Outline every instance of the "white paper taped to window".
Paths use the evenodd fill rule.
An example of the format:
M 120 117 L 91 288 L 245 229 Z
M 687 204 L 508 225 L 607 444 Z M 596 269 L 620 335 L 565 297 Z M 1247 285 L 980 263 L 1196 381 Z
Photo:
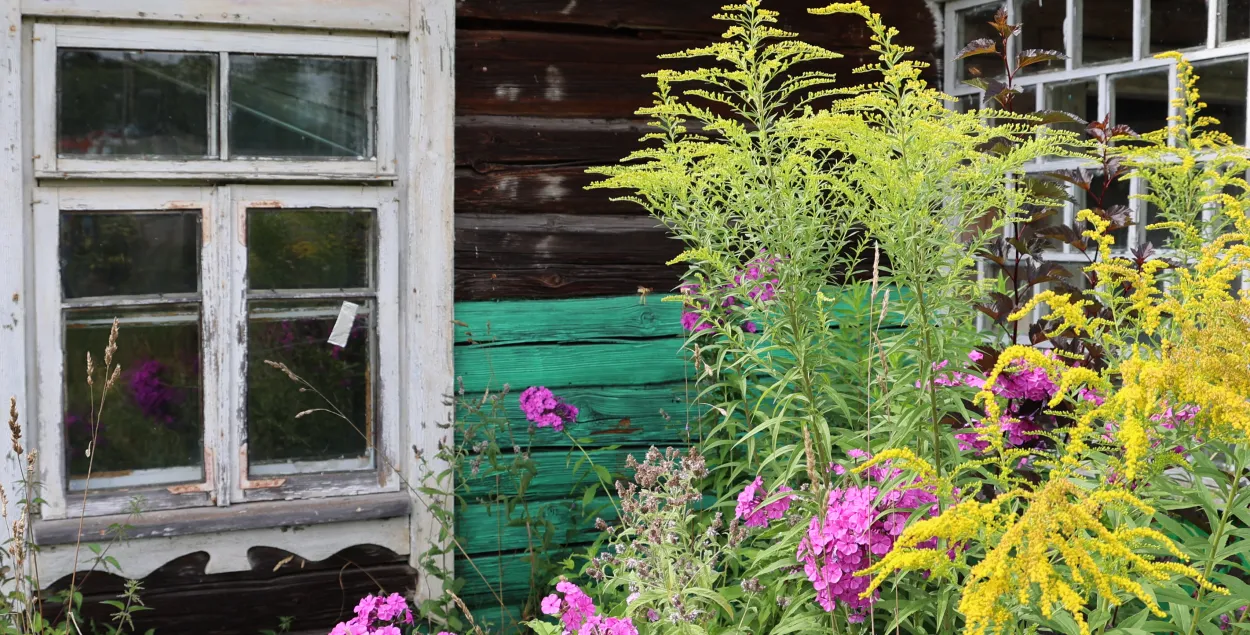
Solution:
M 333 345 L 341 347 L 345 347 L 349 338 L 353 324 L 359 308 L 357 304 L 345 301 L 342 305 L 328 342 Z

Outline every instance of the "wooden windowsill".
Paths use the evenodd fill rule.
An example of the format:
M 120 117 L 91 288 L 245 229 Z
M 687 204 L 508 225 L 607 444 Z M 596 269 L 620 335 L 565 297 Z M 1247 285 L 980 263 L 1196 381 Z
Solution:
M 410 498 L 406 492 L 301 500 L 243 503 L 230 506 L 144 512 L 132 520 L 126 515 L 99 516 L 82 519 L 37 520 L 33 525 L 35 543 L 41 546 L 103 541 L 113 539 L 110 527 L 117 525 L 129 525 L 123 539 L 163 538 L 190 535 L 270 528 L 286 528 L 365 520 L 378 520 L 406 516 L 410 513 Z

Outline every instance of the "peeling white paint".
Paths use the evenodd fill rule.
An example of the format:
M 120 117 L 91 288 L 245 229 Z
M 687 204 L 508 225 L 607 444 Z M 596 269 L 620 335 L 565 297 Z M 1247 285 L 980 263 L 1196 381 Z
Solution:
M 502 198 L 517 198 L 519 191 L 519 180 L 513 176 L 506 176 L 499 179 L 496 188 Z
M 514 102 L 518 100 L 521 94 L 522 90 L 520 87 L 512 84 L 503 84 L 495 87 L 495 98 Z
M 565 95 L 565 81 L 561 72 L 555 65 L 549 65 L 546 69 L 546 86 L 544 94 L 545 98 L 549 101 L 557 102 L 563 100 Z
M 543 184 L 539 191 L 539 195 L 544 198 L 555 200 L 560 200 L 569 193 L 569 189 L 563 185 L 565 178 L 564 176 L 544 174 L 538 177 Z

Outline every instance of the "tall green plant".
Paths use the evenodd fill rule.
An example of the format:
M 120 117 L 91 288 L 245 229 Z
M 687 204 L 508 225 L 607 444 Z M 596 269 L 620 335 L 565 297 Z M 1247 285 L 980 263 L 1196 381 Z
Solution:
M 1067 132 L 1044 129 L 1037 119 L 997 112 L 992 124 L 979 114 L 946 110 L 947 97 L 927 86 L 921 75 L 926 64 L 907 59 L 911 49 L 895 42 L 896 33 L 860 3 L 836 4 L 813 14 L 854 13 L 867 22 L 879 60 L 860 69 L 870 81 L 850 88 L 835 88 L 830 73 L 802 68 L 839 57 L 774 27 L 778 15 L 751 0 L 715 17 L 732 23 L 721 43 L 668 56 L 673 59 L 715 58 L 717 65 L 690 71 L 660 71 L 656 104 L 639 112 L 653 117 L 652 146 L 631 155 L 623 165 L 591 170 L 608 177 L 594 187 L 625 189 L 688 246 L 678 259 L 691 267 L 685 297 L 693 316 L 690 347 L 706 365 L 703 397 L 717 407 L 709 444 L 712 460 L 733 473 L 756 471 L 755 459 L 784 479 L 804 470 L 804 435 L 811 436 L 812 462 L 827 466 L 838 444 L 862 445 L 873 429 L 934 456 L 940 466 L 953 444 L 941 434 L 947 415 L 962 410 L 961 399 L 944 397 L 931 380 L 933 367 L 973 346 L 974 304 L 982 291 L 975 279 L 975 255 L 989 238 L 1028 205 L 1048 202 L 1019 179 L 1026 163 L 1042 156 L 1068 154 L 1077 141 Z

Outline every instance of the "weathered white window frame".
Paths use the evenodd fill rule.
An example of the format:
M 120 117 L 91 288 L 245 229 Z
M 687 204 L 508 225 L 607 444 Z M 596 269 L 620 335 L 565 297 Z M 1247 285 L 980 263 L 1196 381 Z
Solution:
M 256 501 L 349 496 L 399 491 L 400 479 L 389 472 L 400 463 L 397 454 L 402 427 L 399 409 L 399 333 L 398 302 L 399 239 L 398 202 L 395 188 L 370 186 L 271 186 L 227 185 L 215 187 L 126 186 L 122 187 L 38 187 L 33 205 L 38 379 L 40 478 L 43 484 L 43 519 L 60 519 L 84 511 L 89 516 L 125 513 L 135 495 L 143 495 L 145 512 Z M 203 381 L 204 471 L 200 482 L 124 487 L 101 489 L 94 484 L 83 508 L 81 491 L 71 492 L 65 469 L 62 416 L 64 363 L 62 309 L 80 306 L 117 306 L 116 299 L 62 300 L 58 252 L 61 211 L 137 211 L 141 210 L 198 210 L 201 215 L 201 249 L 200 292 L 193 298 L 178 296 L 170 301 L 200 304 Z M 376 275 L 373 296 L 376 309 L 376 376 L 374 420 L 380 431 L 371 466 L 355 471 L 297 473 L 249 480 L 246 451 L 247 214 L 249 209 L 375 209 Z M 334 298 L 323 292 L 309 292 L 301 297 Z
M 1063 67 L 1016 76 L 1014 85 L 1023 90 L 1032 89 L 1035 99 L 1034 110 L 1047 110 L 1047 86 L 1095 81 L 1098 88 L 1098 120 L 1114 112 L 1114 79 L 1143 72 L 1167 70 L 1169 90 L 1159 98 L 1170 103 L 1178 81 L 1175 65 L 1171 60 L 1154 59 L 1149 52 L 1150 0 L 1132 0 L 1135 24 L 1132 59 L 1084 65 L 1080 64 L 1082 35 L 1081 25 L 1084 3 L 1105 0 L 1066 0 L 1064 28 L 1065 52 L 1068 58 Z M 952 0 L 944 4 L 944 54 L 943 92 L 958 99 L 981 95 L 980 89 L 964 84 L 961 78 L 961 65 L 952 58 L 967 43 L 958 41 L 958 14 L 969 9 L 998 6 L 1007 8 L 1009 22 L 1018 23 L 1029 19 L 1020 11 L 1024 0 Z M 1188 60 L 1196 64 L 1250 58 L 1250 39 L 1225 41 L 1226 26 L 1230 17 L 1250 20 L 1250 16 L 1227 16 L 1225 0 L 1206 0 L 1204 7 L 1207 14 L 1207 37 L 1204 45 L 1182 50 Z M 1128 228 L 1127 244 L 1115 251 L 1121 254 L 1144 243 L 1145 203 L 1132 195 L 1145 193 L 1146 184 L 1140 178 L 1130 180 L 1130 207 L 1136 224 Z M 1071 266 L 1086 263 L 1085 256 L 1064 245 L 1062 249 L 1046 250 L 1043 255 L 1049 261 Z M 1029 166 L 1029 173 L 1039 173 L 1080 167 L 1083 163 L 1070 159 L 1042 159 Z M 1064 207 L 1062 218 L 1064 224 L 1072 225 L 1080 208 L 1069 202 Z M 1017 37 L 1010 42 L 1009 59 L 1019 53 L 1020 41 Z M 1040 319 L 1043 310 L 1039 307 L 1027 321 Z M 1067 185 L 1069 196 L 1076 196 L 1076 185 Z M 1250 136 L 1250 107 L 1244 114 Z M 1250 103 L 1250 77 L 1248 77 L 1247 103 Z M 983 317 L 979 317 L 982 327 L 989 326 Z M 979 275 L 988 275 L 984 265 Z M 1243 276 L 1243 289 L 1249 281 Z M 1087 162 L 1084 167 L 1098 167 Z M 1203 213 L 1209 221 L 1209 210 Z
M 33 68 L 34 86 L 34 169 L 36 178 L 89 177 L 103 179 L 160 179 L 217 177 L 237 179 L 318 180 L 396 180 L 397 42 L 392 37 L 256 32 L 197 27 L 169 27 L 91 26 L 41 23 L 34 26 Z M 57 49 L 74 48 L 212 53 L 218 55 L 218 76 L 209 142 L 219 145 L 219 156 L 211 159 L 117 158 L 83 158 L 58 155 L 56 140 Z M 228 112 L 230 53 L 353 57 L 376 59 L 376 119 L 373 131 L 375 156 L 364 159 L 341 159 L 233 158 L 230 153 Z

